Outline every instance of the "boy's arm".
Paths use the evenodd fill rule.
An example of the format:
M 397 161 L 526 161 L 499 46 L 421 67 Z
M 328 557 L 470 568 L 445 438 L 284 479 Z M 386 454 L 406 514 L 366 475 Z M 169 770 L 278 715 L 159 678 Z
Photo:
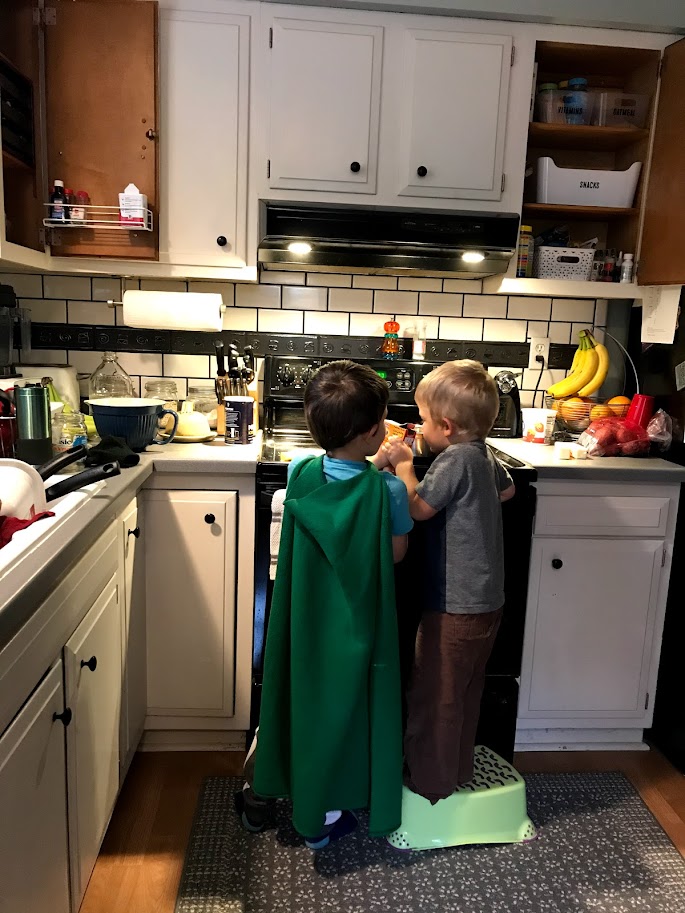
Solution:
M 408 546 L 408 535 L 402 535 L 398 536 L 392 535 L 392 541 L 393 559 L 394 563 L 398 563 L 403 560 L 406 554 Z
M 500 502 L 505 502 L 513 498 L 516 492 L 516 488 L 514 484 L 511 485 L 502 491 L 501 491 L 499 496 Z
M 416 489 L 419 483 L 413 468 L 413 455 L 411 450 L 407 445 L 400 443 L 395 443 L 388 446 L 386 450 L 389 460 L 395 467 L 396 475 L 405 483 L 407 490 L 410 516 L 415 520 L 419 521 L 428 520 L 435 516 L 439 512 L 428 504 L 417 494 Z

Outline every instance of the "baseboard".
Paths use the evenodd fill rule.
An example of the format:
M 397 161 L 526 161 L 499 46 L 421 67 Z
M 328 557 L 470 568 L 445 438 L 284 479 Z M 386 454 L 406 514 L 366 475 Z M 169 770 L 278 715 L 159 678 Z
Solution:
M 246 735 L 243 731 L 188 731 L 166 730 L 145 730 L 137 750 L 142 752 L 177 751 L 221 751 L 244 752 Z

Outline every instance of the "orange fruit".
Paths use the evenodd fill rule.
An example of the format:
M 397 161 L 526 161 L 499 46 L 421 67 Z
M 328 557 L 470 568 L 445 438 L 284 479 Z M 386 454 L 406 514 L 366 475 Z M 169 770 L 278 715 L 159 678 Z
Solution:
M 610 399 L 606 402 L 606 405 L 611 408 L 612 413 L 618 416 L 622 417 L 626 414 L 631 402 L 631 399 L 625 396 L 617 396 Z
M 594 421 L 595 420 L 607 417 L 611 417 L 614 413 L 609 405 L 601 405 L 595 405 L 590 411 L 590 419 Z
M 574 397 L 560 403 L 559 412 L 562 418 L 566 421 L 572 421 L 581 418 L 587 414 L 587 408 L 583 400 L 578 397 Z

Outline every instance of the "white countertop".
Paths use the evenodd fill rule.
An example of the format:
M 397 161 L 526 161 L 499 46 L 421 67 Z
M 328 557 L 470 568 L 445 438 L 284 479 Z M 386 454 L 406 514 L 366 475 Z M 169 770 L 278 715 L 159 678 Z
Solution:
M 556 457 L 554 447 L 527 442 L 521 439 L 503 438 L 492 438 L 487 441 L 492 447 L 534 467 L 538 472 L 538 479 L 582 479 L 588 481 L 626 481 L 669 484 L 676 482 L 685 482 L 685 468 L 657 457 L 640 458 L 636 457 L 597 457 L 582 461 L 572 460 L 560 460 Z
M 153 464 L 153 472 L 168 472 L 181 473 L 186 472 L 219 473 L 227 473 L 235 475 L 249 475 L 255 473 L 261 447 L 261 434 L 257 434 L 254 441 L 249 445 L 226 444 L 218 438 L 215 442 L 191 444 L 187 443 L 175 443 L 149 446 L 141 456 L 141 465 Z

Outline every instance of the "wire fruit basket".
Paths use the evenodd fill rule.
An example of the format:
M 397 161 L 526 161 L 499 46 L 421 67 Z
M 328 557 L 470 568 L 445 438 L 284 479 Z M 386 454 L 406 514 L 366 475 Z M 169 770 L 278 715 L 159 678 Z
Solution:
M 562 398 L 546 395 L 546 407 L 555 411 L 557 424 L 564 430 L 575 433 L 581 433 L 595 420 L 611 417 L 623 418 L 627 415 L 630 404 L 629 398 L 620 396 L 604 401 L 596 397 L 582 397 L 574 396 Z

